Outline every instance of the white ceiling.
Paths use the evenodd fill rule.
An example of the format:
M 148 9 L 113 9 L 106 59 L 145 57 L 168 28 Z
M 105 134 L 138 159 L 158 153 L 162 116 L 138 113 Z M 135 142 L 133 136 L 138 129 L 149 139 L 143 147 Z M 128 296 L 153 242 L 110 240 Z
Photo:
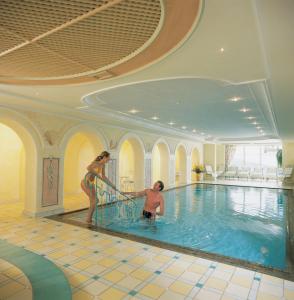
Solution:
M 58 112 L 65 107 L 75 109 L 83 105 L 82 98 L 91 107 L 82 112 L 94 114 L 97 109 L 114 112 L 120 115 L 133 108 L 140 110 L 136 115 L 129 114 L 130 118 L 150 120 L 150 124 L 157 124 L 166 127 L 169 121 L 175 122 L 174 127 L 188 126 L 183 132 L 189 133 L 194 128 L 219 140 L 245 140 L 260 139 L 261 135 L 251 122 L 243 117 L 253 115 L 264 129 L 267 138 L 294 139 L 293 115 L 294 111 L 294 70 L 293 66 L 294 58 L 294 0 L 206 0 L 200 22 L 186 42 L 178 49 L 160 61 L 137 72 L 111 80 L 75 86 L 25 86 L 0 85 L 0 104 L 16 106 L 32 106 Z M 232 104 L 228 99 L 235 96 L 242 97 L 241 101 Z M 238 110 L 243 107 L 251 108 L 251 112 L 243 113 Z M 156 121 L 149 119 L 156 114 L 160 119 Z

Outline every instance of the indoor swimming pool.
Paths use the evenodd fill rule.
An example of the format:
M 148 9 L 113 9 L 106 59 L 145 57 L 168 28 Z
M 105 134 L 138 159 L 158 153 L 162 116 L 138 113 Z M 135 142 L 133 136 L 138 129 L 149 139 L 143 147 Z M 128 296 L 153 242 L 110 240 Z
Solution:
M 287 201 L 289 194 L 288 190 L 261 188 L 202 184 L 197 184 L 164 192 L 165 204 L 165 216 L 157 217 L 156 221 L 143 220 L 140 216 L 144 202 L 143 198 L 137 199 L 136 218 L 130 218 L 117 214 L 112 204 L 99 209 L 98 220 L 98 226 L 105 229 L 151 240 L 228 257 L 276 269 L 287 270 L 287 251 L 289 247 L 287 239 L 288 220 L 287 215 Z M 71 213 L 67 218 L 78 221 L 84 221 L 86 211 Z

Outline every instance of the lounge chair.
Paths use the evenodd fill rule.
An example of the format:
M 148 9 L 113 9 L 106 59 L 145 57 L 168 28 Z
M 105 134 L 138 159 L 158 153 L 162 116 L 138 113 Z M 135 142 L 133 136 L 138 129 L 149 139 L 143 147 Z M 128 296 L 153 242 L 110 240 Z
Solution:
M 287 167 L 282 169 L 280 168 L 279 167 L 278 175 L 278 179 L 284 181 L 291 180 L 293 171 L 293 167 Z
M 277 168 L 266 168 L 265 171 L 264 178 L 268 180 L 273 179 L 271 180 L 276 180 L 278 179 L 277 174 Z
M 212 167 L 210 166 L 212 165 L 205 165 L 205 175 L 207 176 L 211 176 L 214 180 L 217 176 L 217 173 L 213 171 Z
M 217 179 L 218 177 L 222 177 L 224 174 L 225 170 L 225 166 L 223 165 L 219 165 L 217 168 L 216 175 Z
M 250 178 L 253 179 L 263 179 L 263 169 L 261 168 L 255 168 L 251 171 L 250 176 Z
M 237 175 L 239 179 L 241 178 L 245 178 L 249 179 L 250 172 L 250 168 L 240 168 L 238 171 Z
M 237 172 L 238 168 L 236 167 L 228 167 L 228 170 L 224 172 L 224 177 L 227 178 L 235 178 L 237 176 Z

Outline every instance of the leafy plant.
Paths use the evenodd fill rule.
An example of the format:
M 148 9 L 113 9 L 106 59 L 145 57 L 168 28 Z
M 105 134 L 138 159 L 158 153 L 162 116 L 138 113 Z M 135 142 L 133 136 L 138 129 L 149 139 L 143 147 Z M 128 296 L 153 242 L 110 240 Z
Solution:
M 195 165 L 197 164 L 193 165 L 192 171 L 196 173 L 196 174 L 200 174 L 200 173 L 204 172 L 204 168 L 203 165 Z

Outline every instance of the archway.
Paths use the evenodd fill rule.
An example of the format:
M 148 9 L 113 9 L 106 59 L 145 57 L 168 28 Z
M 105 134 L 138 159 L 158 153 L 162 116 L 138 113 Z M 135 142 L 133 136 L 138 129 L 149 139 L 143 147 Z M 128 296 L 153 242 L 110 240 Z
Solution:
M 80 184 L 82 179 L 87 172 L 87 166 L 106 148 L 101 140 L 95 133 L 84 131 L 80 131 L 73 134 L 68 141 L 66 146 L 64 158 L 64 207 L 66 211 L 70 211 L 90 206 L 87 200 L 87 197 L 82 190 Z
M 166 189 L 169 185 L 169 168 L 170 156 L 169 149 L 166 143 L 162 142 L 158 142 L 153 148 L 152 155 L 152 183 L 153 183 L 158 180 L 160 180 L 164 182 Z
M 191 153 L 191 164 L 192 168 L 193 168 L 198 165 L 199 165 L 200 161 L 200 159 L 199 152 L 197 148 L 194 148 Z M 195 172 L 191 172 L 191 181 L 196 181 L 196 174 Z
M 175 155 L 175 166 L 176 170 L 175 175 L 175 181 L 176 185 L 181 185 L 187 183 L 187 153 L 183 145 L 181 145 L 177 147 Z
M 8 110 L 1 110 L 0 113 L 0 174 L 1 178 L 0 185 L 0 204 L 15 205 L 13 211 L 17 214 L 23 212 L 30 215 L 35 215 L 41 207 L 40 197 L 41 187 L 40 171 L 38 162 L 39 158 L 40 143 L 37 134 L 29 122 L 20 115 Z
M 119 150 L 119 185 L 121 190 L 126 191 L 131 191 L 136 190 L 136 191 L 144 189 L 144 149 L 142 145 L 139 140 L 135 137 L 131 137 L 124 140 L 121 144 Z

